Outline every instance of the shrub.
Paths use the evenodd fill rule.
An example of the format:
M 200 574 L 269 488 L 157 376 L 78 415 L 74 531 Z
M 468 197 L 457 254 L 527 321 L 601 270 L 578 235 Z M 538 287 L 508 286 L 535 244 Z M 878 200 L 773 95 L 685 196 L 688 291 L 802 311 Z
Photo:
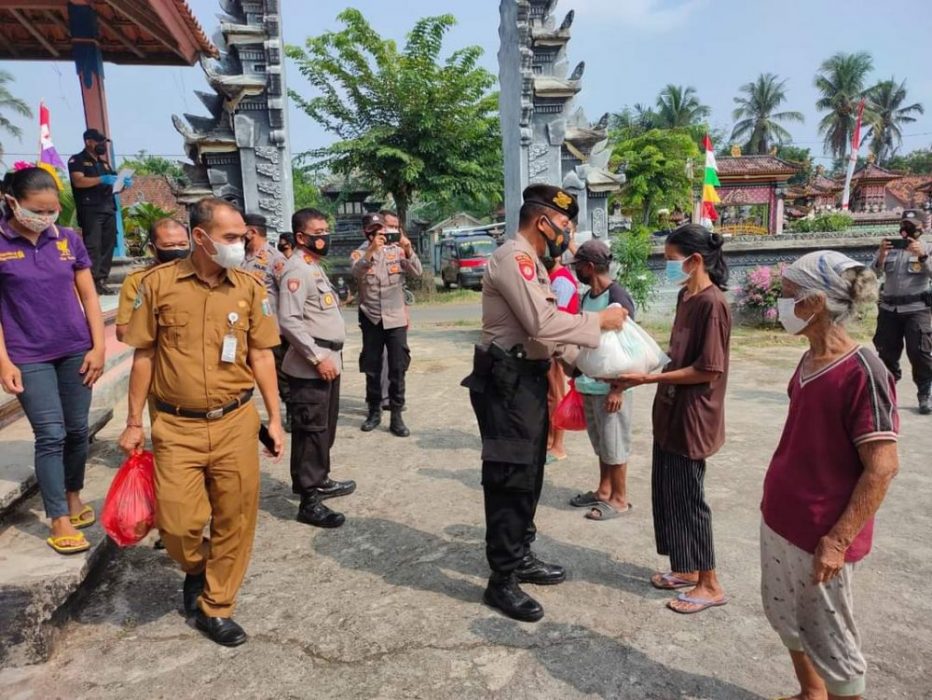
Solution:
M 853 226 L 853 217 L 848 214 L 840 212 L 829 212 L 820 214 L 812 219 L 801 219 L 795 222 L 791 226 L 791 231 L 804 233 L 813 232 L 834 232 L 843 231 Z
M 784 265 L 774 268 L 763 266 L 757 267 L 748 272 L 744 281 L 737 293 L 737 302 L 739 309 L 756 322 L 766 325 L 773 325 L 778 321 L 777 302 L 782 293 L 782 272 Z
M 648 265 L 652 243 L 651 230 L 645 226 L 636 226 L 631 231 L 617 235 L 612 244 L 614 260 L 620 265 L 617 281 L 629 291 L 638 309 L 646 309 L 655 294 L 654 288 L 656 277 Z

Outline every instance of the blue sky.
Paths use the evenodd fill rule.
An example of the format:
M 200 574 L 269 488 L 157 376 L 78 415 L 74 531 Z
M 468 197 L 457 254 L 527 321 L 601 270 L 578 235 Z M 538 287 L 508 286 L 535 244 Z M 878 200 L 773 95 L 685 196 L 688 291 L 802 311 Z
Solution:
M 789 125 L 795 142 L 822 156 L 813 76 L 822 60 L 837 51 L 868 50 L 875 60 L 874 78 L 906 78 L 911 100 L 924 103 L 928 113 L 906 127 L 903 151 L 932 145 L 932 51 L 932 15 L 927 0 L 886 0 L 882 6 L 868 4 L 860 13 L 852 9 L 860 4 L 845 0 L 561 0 L 556 13 L 577 9 L 570 51 L 571 65 L 585 59 L 587 68 L 580 100 L 591 120 L 626 104 L 653 103 L 658 91 L 668 82 L 695 86 L 701 99 L 713 108 L 712 124 L 731 129 L 732 100 L 739 86 L 765 71 L 788 78 L 789 108 L 806 114 L 806 123 Z M 112 135 L 120 156 L 140 150 L 182 158 L 182 141 L 171 125 L 171 113 L 204 113 L 193 89 L 207 89 L 200 68 L 143 68 L 105 65 Z M 348 5 L 361 9 L 381 34 L 401 40 L 418 17 L 449 12 L 459 21 L 447 40 L 449 49 L 477 43 L 486 50 L 484 65 L 497 73 L 498 0 L 356 0 L 283 0 L 285 41 L 302 44 L 306 37 L 338 26 L 336 15 Z M 43 98 L 51 109 L 54 141 L 63 156 L 79 149 L 84 120 L 74 65 L 66 62 L 7 62 L 3 67 L 15 74 L 14 92 L 34 106 Z M 330 143 L 331 137 L 302 113 L 292 110 L 292 149 L 298 152 Z M 26 132 L 21 143 L 2 134 L 8 163 L 17 158 L 13 153 L 32 152 L 39 137 L 34 120 L 16 119 Z M 209 34 L 215 29 L 218 9 L 216 0 L 188 0 Z M 292 68 L 288 75 L 289 86 L 306 93 L 311 89 Z

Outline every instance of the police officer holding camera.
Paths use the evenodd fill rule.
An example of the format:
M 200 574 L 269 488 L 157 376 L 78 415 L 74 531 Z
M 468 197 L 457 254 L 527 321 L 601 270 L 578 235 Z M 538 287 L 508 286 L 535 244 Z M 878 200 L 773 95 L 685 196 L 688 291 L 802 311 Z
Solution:
M 560 257 L 569 245 L 571 220 L 579 214 L 576 199 L 563 189 L 547 185 L 533 185 L 525 190 L 517 236 L 501 245 L 489 261 L 483 281 L 482 304 L 482 337 L 475 349 L 473 373 L 461 383 L 468 388 L 482 439 L 482 481 L 485 503 L 487 560 L 492 571 L 483 599 L 486 604 L 517 620 L 536 621 L 543 617 L 543 607 L 519 587 L 519 583 L 549 585 L 561 583 L 567 577 L 563 567 L 541 561 L 530 550 L 536 534 L 534 518 L 542 486 L 548 434 L 548 371 L 552 356 L 572 363 L 580 346 L 598 347 L 602 330 L 620 330 L 628 314 L 622 307 L 611 307 L 597 313 L 568 314 L 559 310 L 542 259 Z
M 900 359 L 904 345 L 912 368 L 913 379 L 918 389 L 919 412 L 924 415 L 932 414 L 932 307 L 932 293 L 928 284 L 932 278 L 932 246 L 919 240 L 924 228 L 923 213 L 916 209 L 906 209 L 902 214 L 899 239 L 885 239 L 873 262 L 873 270 L 884 278 L 874 342 L 878 354 L 898 382 L 902 378 Z

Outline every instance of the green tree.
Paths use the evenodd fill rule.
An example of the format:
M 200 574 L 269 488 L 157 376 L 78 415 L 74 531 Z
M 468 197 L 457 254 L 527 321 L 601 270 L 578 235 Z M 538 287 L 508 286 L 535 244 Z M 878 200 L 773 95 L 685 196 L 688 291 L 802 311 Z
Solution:
M 637 103 L 632 106 L 626 106 L 619 112 L 612 114 L 609 123 L 611 131 L 616 132 L 615 136 L 619 141 L 639 136 L 654 128 L 658 128 L 658 116 L 650 107 Z
M 644 226 L 634 226 L 632 230 L 614 238 L 612 245 L 614 260 L 619 263 L 618 282 L 628 290 L 639 309 L 646 309 L 654 297 L 656 277 L 648 264 L 652 246 L 651 228 Z
M 10 73 L 4 70 L 0 70 L 0 130 L 18 139 L 22 137 L 22 130 L 2 113 L 7 112 L 13 112 L 28 119 L 33 116 L 32 110 L 23 100 L 14 96 L 10 91 L 8 84 L 13 82 L 14 78 Z M 4 152 L 2 143 L 0 143 L 0 158 Z
M 294 196 L 294 209 L 314 208 L 333 216 L 333 205 L 321 192 L 316 171 L 293 164 L 292 173 Z
M 148 202 L 141 201 L 122 209 L 123 225 L 127 246 L 131 255 L 140 256 L 145 255 L 144 245 L 151 225 L 160 219 L 172 216 L 172 212 L 168 211 Z
M 184 171 L 180 163 L 160 156 L 150 155 L 145 150 L 141 150 L 131 158 L 124 159 L 119 167 L 133 169 L 135 175 L 151 175 L 164 176 L 175 181 L 181 181 L 185 179 Z
M 792 139 L 791 135 L 779 122 L 794 121 L 803 123 L 804 117 L 799 111 L 777 111 L 786 100 L 786 81 L 771 73 L 766 73 L 758 76 L 755 81 L 743 85 L 738 89 L 743 95 L 733 98 L 737 106 L 733 112 L 733 118 L 736 122 L 731 137 L 732 141 L 745 141 L 744 152 L 751 154 L 768 154 L 772 144 L 781 144 Z
M 888 161 L 887 166 L 892 170 L 905 172 L 909 174 L 932 174 L 932 148 L 918 149 L 907 154 L 894 156 Z
M 496 82 L 493 75 L 478 65 L 483 49 L 473 45 L 452 52 L 445 60 L 440 60 L 444 37 L 456 21 L 450 14 L 418 20 L 400 51 L 394 41 L 383 39 L 356 9 L 347 9 L 338 15 L 344 29 L 308 38 L 304 48 L 287 46 L 287 55 L 295 60 L 302 75 L 321 93 L 307 100 L 292 89 L 290 96 L 303 111 L 340 139 L 333 145 L 303 154 L 304 158 L 343 176 L 360 175 L 377 182 L 392 195 L 402 222 L 415 195 L 427 196 L 445 192 L 449 196 L 482 197 L 501 192 L 503 176 L 497 95 L 489 91 Z
M 700 124 L 711 114 L 710 108 L 700 103 L 694 88 L 668 84 L 658 95 L 656 103 L 656 119 L 652 125 L 661 128 L 679 128 L 692 126 Z
M 777 157 L 778 157 L 799 167 L 800 169 L 798 173 L 789 179 L 789 184 L 801 184 L 807 181 L 812 177 L 813 167 L 811 149 L 788 145 L 781 145 L 777 147 Z
M 620 196 L 623 207 L 630 211 L 637 211 L 644 226 L 656 223 L 656 213 L 659 208 L 679 208 L 684 211 L 690 211 L 692 207 L 692 187 L 698 183 L 701 176 L 701 168 L 693 167 L 694 177 L 690 177 L 687 166 L 690 160 L 697 163 L 700 153 L 696 140 L 683 130 L 667 130 L 655 129 L 635 138 L 620 141 L 613 146 L 613 163 L 626 163 L 627 181 Z
M 924 113 L 923 105 L 919 103 L 907 104 L 907 92 L 905 80 L 898 84 L 894 78 L 880 82 L 868 90 L 868 96 L 872 103 L 873 118 L 870 123 L 871 149 L 880 164 L 885 164 L 902 143 L 901 125 L 916 122 L 916 116 Z
M 845 157 L 855 126 L 859 100 L 867 97 L 866 83 L 868 75 L 873 68 L 873 60 L 870 54 L 865 51 L 852 54 L 838 53 L 823 62 L 815 78 L 815 86 L 822 95 L 816 102 L 817 110 L 827 112 L 820 122 L 819 131 L 824 137 L 825 152 L 842 159 Z M 869 124 L 873 115 L 866 106 L 863 120 Z

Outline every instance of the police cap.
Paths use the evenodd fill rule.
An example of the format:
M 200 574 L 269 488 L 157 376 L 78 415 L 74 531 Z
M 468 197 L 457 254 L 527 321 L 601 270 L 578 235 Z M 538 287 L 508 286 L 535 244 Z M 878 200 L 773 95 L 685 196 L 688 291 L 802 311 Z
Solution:
M 102 133 L 99 130 L 92 128 L 86 130 L 83 134 L 83 140 L 89 140 L 100 143 L 109 141 L 109 139 Z
M 575 219 L 579 211 L 577 200 L 572 194 L 561 188 L 544 184 L 535 184 L 526 188 L 523 193 L 524 204 L 534 204 L 546 207 L 565 215 L 570 219 Z
M 248 213 L 243 217 L 247 227 L 252 227 L 262 229 L 264 232 L 267 228 L 267 221 L 266 217 L 260 214 Z
M 918 209 L 906 209 L 902 212 L 901 223 L 906 222 L 910 222 L 918 229 L 924 229 L 924 216 L 922 211 Z
M 362 226 L 364 232 L 369 233 L 377 229 L 385 226 L 384 217 L 378 213 L 368 213 L 363 217 Z

